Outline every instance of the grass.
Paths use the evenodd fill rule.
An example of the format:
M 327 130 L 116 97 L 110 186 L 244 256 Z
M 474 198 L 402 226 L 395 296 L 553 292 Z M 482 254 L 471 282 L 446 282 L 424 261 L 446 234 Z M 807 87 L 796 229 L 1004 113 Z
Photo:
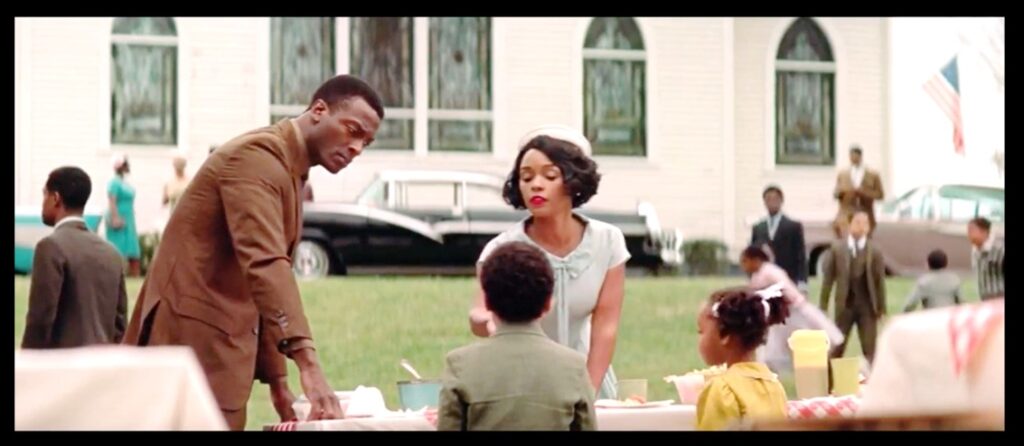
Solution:
M 408 379 L 407 373 L 398 366 L 400 359 L 407 358 L 426 377 L 437 377 L 441 374 L 445 352 L 474 340 L 468 329 L 467 312 L 475 288 L 471 278 L 347 277 L 301 283 L 304 306 L 314 332 L 319 355 L 331 385 L 337 390 L 352 389 L 359 385 L 377 386 L 382 391 L 389 407 L 398 408 L 396 381 Z M 740 277 L 720 278 L 628 278 L 626 285 L 626 297 L 613 364 L 620 379 L 643 378 L 649 379 L 649 400 L 677 398 L 673 386 L 662 381 L 661 377 L 705 367 L 698 353 L 695 319 L 699 307 L 714 289 L 744 283 Z M 256 384 L 248 408 L 247 429 L 261 429 L 263 425 L 277 421 L 266 386 Z M 27 305 L 29 279 L 15 276 L 15 346 L 20 345 Z M 912 283 L 910 279 L 892 278 L 887 281 L 889 314 L 898 314 Z M 289 362 L 291 388 L 294 393 L 301 394 L 297 368 Z M 860 355 L 860 348 L 854 330 L 846 355 Z M 128 282 L 128 296 L 136 296 L 141 285 L 140 279 Z M 962 289 L 968 294 L 967 301 L 977 301 L 975 288 L 966 283 Z M 809 289 L 813 301 L 817 302 L 819 283 L 813 280 Z M 794 391 L 790 382 L 787 392 Z

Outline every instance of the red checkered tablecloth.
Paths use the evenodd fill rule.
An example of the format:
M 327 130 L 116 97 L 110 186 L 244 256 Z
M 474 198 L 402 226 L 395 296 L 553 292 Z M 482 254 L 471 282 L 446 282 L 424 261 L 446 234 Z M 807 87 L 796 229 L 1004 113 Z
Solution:
M 954 373 L 959 376 L 984 339 L 997 325 L 1004 315 L 1004 299 L 997 299 L 976 304 L 957 306 L 950 312 L 949 321 L 949 330 L 953 361 Z
M 812 419 L 834 417 L 851 417 L 856 413 L 860 405 L 860 398 L 853 395 L 841 397 L 823 397 L 792 401 L 787 402 L 787 411 L 790 419 Z

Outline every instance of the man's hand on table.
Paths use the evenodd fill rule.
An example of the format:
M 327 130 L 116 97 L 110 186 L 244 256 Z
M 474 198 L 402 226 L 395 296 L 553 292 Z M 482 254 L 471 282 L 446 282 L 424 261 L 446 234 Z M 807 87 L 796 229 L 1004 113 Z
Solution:
M 287 377 L 279 377 L 269 383 L 271 400 L 278 415 L 280 416 L 281 422 L 298 421 L 297 417 L 294 410 L 293 405 L 295 397 L 288 387 Z
M 311 348 L 304 348 L 294 352 L 292 356 L 300 370 L 300 379 L 303 390 L 310 403 L 310 412 L 307 421 L 339 419 L 344 417 L 338 398 L 327 382 L 323 372 L 317 360 L 315 351 Z

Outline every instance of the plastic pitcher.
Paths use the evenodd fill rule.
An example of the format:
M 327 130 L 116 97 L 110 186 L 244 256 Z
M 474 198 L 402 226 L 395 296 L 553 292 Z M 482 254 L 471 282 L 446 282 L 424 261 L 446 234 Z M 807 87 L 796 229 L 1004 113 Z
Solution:
M 812 330 L 802 329 L 794 331 L 787 341 L 793 354 L 794 377 L 796 382 L 797 398 L 802 399 L 824 396 L 828 396 L 828 370 L 830 342 L 825 330 Z

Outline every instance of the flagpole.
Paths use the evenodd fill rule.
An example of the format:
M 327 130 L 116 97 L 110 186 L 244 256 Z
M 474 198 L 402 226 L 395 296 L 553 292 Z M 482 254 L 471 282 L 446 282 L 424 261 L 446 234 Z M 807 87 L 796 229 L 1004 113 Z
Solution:
M 967 141 L 965 137 L 965 133 L 964 107 L 965 103 L 964 86 L 964 79 L 962 75 L 963 58 L 961 56 L 965 53 L 967 48 L 964 42 L 961 40 L 960 44 L 954 55 L 956 75 L 958 85 L 960 125 L 960 137 L 962 149 L 954 152 L 963 159 L 966 159 L 967 147 Z

